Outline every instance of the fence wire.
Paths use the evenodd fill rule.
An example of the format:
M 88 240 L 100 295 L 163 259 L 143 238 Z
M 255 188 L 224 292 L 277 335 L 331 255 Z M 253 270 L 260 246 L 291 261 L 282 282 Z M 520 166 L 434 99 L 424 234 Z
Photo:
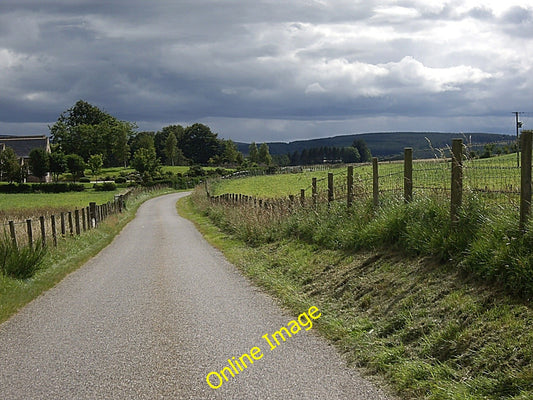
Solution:
M 421 160 L 413 160 L 411 181 L 405 176 L 404 160 L 379 162 L 377 166 L 378 173 L 375 177 L 372 164 L 353 164 L 353 185 L 351 191 L 353 198 L 376 199 L 374 191 L 377 177 L 377 193 L 379 202 L 388 202 L 390 198 L 403 201 L 406 181 L 411 183 L 413 198 L 424 196 L 438 196 L 451 200 L 452 170 L 451 145 L 438 149 L 433 149 L 434 158 Z M 521 177 L 521 170 L 517 163 L 518 154 L 513 152 L 518 148 L 513 140 L 508 142 L 490 143 L 479 145 L 463 144 L 462 185 L 463 194 L 473 192 L 490 202 L 496 201 L 499 207 L 517 209 L 519 204 Z M 333 201 L 348 201 L 348 171 L 346 167 L 333 169 L 326 166 L 316 166 L 314 167 L 301 167 L 286 169 L 283 173 L 292 173 L 316 171 L 320 172 L 327 171 L 333 175 Z M 310 204 L 313 194 L 312 178 L 308 174 L 297 182 L 301 189 L 295 187 L 287 204 Z M 331 198 L 328 186 L 329 176 L 316 178 L 316 203 L 326 203 Z

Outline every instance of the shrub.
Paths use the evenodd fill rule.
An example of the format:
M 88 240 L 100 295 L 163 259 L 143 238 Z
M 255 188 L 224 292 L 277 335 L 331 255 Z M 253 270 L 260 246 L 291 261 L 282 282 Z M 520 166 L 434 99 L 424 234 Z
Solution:
M 31 185 L 25 184 L 17 184 L 9 183 L 11 184 L 4 185 L 0 185 L 0 193 L 8 194 L 19 193 L 31 193 L 32 189 Z
M 121 184 L 126 183 L 126 178 L 124 177 L 118 177 L 115 179 L 115 183 L 117 184 Z
M 68 192 L 68 184 L 66 183 L 52 183 L 48 184 L 36 184 L 32 185 L 33 189 L 34 192 L 51 193 L 57 193 Z
M 116 190 L 117 187 L 115 183 L 113 182 L 105 182 L 101 184 L 94 184 L 93 187 L 96 191 L 112 191 Z
M 61 183 L 55 182 L 57 183 L 47 183 L 28 185 L 30 184 L 18 184 L 0 185 L 0 193 L 10 194 L 19 193 L 60 193 L 74 191 L 80 192 L 86 189 L 83 184 L 65 183 L 61 182 Z
M 195 165 L 190 167 L 186 173 L 187 176 L 194 177 L 206 176 L 206 171 L 200 166 L 199 165 Z
M 79 180 L 79 182 L 84 183 L 90 183 L 90 178 L 86 177 L 81 177 Z
M 5 237 L 0 241 L 0 271 L 5 275 L 17 279 L 26 279 L 31 277 L 41 268 L 43 259 L 46 254 L 46 248 L 38 243 L 33 247 L 27 246 L 19 247 L 15 246 L 9 238 Z
M 75 191 L 79 192 L 85 190 L 84 184 L 64 183 L 49 183 L 47 184 L 36 184 L 32 185 L 33 192 L 52 193 L 61 193 Z
M 85 186 L 83 184 L 69 183 L 68 186 L 68 191 L 73 192 L 81 192 L 85 190 Z

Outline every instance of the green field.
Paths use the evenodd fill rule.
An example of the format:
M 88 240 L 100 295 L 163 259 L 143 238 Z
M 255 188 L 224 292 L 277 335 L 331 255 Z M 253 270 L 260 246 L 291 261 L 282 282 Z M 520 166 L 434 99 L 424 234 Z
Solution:
M 75 209 L 88 206 L 89 202 L 95 202 L 101 204 L 114 200 L 114 195 L 123 193 L 128 189 L 120 188 L 114 191 L 104 192 L 98 192 L 93 189 L 87 189 L 82 192 L 52 193 L 35 193 L 13 194 L 0 194 L 0 221 L 13 220 L 22 220 L 32 217 L 37 217 L 41 215 L 47 216 L 53 214 L 63 211 L 71 211 Z
M 216 195 L 227 193 L 237 193 L 264 198 L 277 197 L 285 197 L 291 194 L 298 195 L 301 189 L 306 189 L 306 197 L 309 193 L 313 176 L 317 178 L 319 191 L 325 191 L 327 187 L 327 172 L 333 172 L 336 187 L 345 186 L 347 172 L 347 168 L 335 168 L 330 170 L 312 171 L 274 175 L 253 176 L 237 179 L 227 179 L 214 182 L 211 189 L 211 194 Z M 464 185 L 468 188 L 480 190 L 519 193 L 520 171 L 516 166 L 516 153 L 487 159 L 465 160 L 464 165 Z M 434 160 L 427 161 L 415 161 L 413 165 L 413 184 L 416 189 L 442 189 L 446 190 L 450 188 L 451 166 L 450 161 Z M 395 162 L 383 162 L 379 164 L 379 178 L 380 190 L 401 190 L 403 186 L 403 161 Z M 371 192 L 372 188 L 372 166 L 367 164 L 354 165 L 354 184 L 357 190 Z

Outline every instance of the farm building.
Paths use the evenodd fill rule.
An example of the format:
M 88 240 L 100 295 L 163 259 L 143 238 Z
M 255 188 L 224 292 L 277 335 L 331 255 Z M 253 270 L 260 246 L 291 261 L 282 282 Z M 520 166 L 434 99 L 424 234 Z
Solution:
M 0 135 L 0 151 L 4 150 L 7 147 L 11 147 L 19 159 L 20 159 L 21 165 L 27 164 L 31 150 L 37 148 L 41 148 L 50 153 L 51 151 L 49 139 L 46 135 L 17 136 L 5 135 Z M 36 177 L 29 175 L 26 181 L 35 182 L 39 181 Z M 45 178 L 46 182 L 49 182 L 51 178 L 49 174 Z

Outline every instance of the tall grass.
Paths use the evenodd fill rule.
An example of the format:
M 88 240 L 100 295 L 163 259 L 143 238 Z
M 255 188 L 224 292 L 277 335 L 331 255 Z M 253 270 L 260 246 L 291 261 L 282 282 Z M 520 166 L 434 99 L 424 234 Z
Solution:
M 296 205 L 291 208 L 286 204 L 271 209 L 259 208 L 252 205 L 240 205 L 210 204 L 203 194 L 197 193 L 193 194 L 197 206 L 220 227 L 249 244 L 258 245 L 288 238 L 295 238 L 325 249 L 350 251 L 382 249 L 390 249 L 410 255 L 431 256 L 443 262 L 448 262 L 484 282 L 496 282 L 512 294 L 526 297 L 533 295 L 533 224 L 524 235 L 517 230 L 518 223 L 516 213 L 508 207 L 504 208 L 494 203 L 487 202 L 472 192 L 467 195 L 461 208 L 459 221 L 452 226 L 449 215 L 449 202 L 441 197 L 419 196 L 409 203 L 405 203 L 401 198 L 393 196 L 386 197 L 379 208 L 374 209 L 370 200 L 358 199 L 350 209 L 344 203 L 322 204 L 315 208 L 310 206 L 302 207 Z
M 40 242 L 33 246 L 28 245 L 19 247 L 13 243 L 7 235 L 5 235 L 0 241 L 0 273 L 6 276 L 17 279 L 26 279 L 32 277 L 41 267 L 47 251 L 46 248 L 41 245 Z
M 533 322 L 533 310 L 527 301 L 508 295 L 500 288 L 527 297 L 531 297 L 531 263 L 528 259 L 532 242 L 532 225 L 524 235 L 518 235 L 516 216 L 472 193 L 465 199 L 458 225 L 449 222 L 449 204 L 440 198 L 418 197 L 409 205 L 391 195 L 376 211 L 370 202 L 358 200 L 351 209 L 339 203 L 327 206 L 274 210 L 209 203 L 203 193 L 195 193 L 191 200 L 181 204 L 206 235 L 250 278 L 281 299 L 282 303 L 297 313 L 306 306 L 319 305 L 325 316 L 317 327 L 356 365 L 383 376 L 403 399 L 453 400 L 476 399 L 533 399 L 533 335 L 530 328 Z M 223 234 L 209 222 L 214 221 L 231 235 Z M 431 255 L 427 257 L 404 257 L 407 255 Z M 497 285 L 485 285 L 490 280 Z

